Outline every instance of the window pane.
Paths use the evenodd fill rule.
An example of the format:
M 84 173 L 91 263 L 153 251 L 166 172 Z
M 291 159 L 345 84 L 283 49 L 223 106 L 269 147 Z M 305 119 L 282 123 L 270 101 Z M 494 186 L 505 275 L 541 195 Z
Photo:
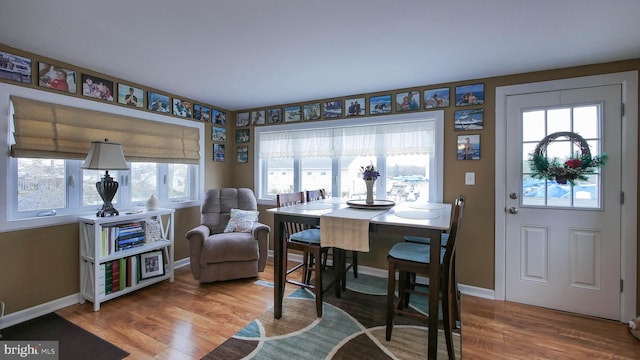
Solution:
M 599 106 L 595 105 L 591 105 L 587 106 L 578 107 L 574 108 L 574 131 L 584 138 L 589 139 L 598 138 L 598 112 Z
M 190 182 L 189 173 L 189 164 L 168 164 L 168 195 L 170 199 L 181 198 L 189 198 L 189 186 Z
M 156 190 L 157 188 L 157 167 L 155 163 L 147 163 L 135 162 L 131 164 L 131 202 L 140 202 L 148 200 L 152 194 L 157 194 Z
M 562 108 L 560 109 L 554 109 L 548 110 L 547 115 L 548 119 L 547 128 L 547 134 L 563 131 L 571 131 L 571 123 L 570 114 L 571 108 Z
M 545 110 L 537 110 L 535 111 L 526 111 L 522 113 L 523 127 L 522 126 L 523 134 L 522 132 L 523 141 L 538 141 L 545 136 Z
M 266 187 L 268 196 L 275 198 L 278 193 L 289 193 L 294 191 L 294 163 L 293 158 L 286 158 L 282 159 L 268 159 L 266 162 L 267 182 Z
M 429 157 L 426 155 L 400 155 L 396 156 L 388 156 L 386 162 L 386 171 L 384 175 L 386 180 L 386 199 L 400 203 L 406 201 L 429 201 Z
M 46 159 L 38 159 L 18 158 L 18 212 L 65 208 L 66 202 L 65 160 Z
M 371 164 L 376 164 L 376 158 L 373 156 L 364 156 L 350 157 L 345 156 L 340 159 L 341 167 L 341 173 L 340 196 L 344 198 L 357 199 L 366 199 L 366 186 L 361 174 L 361 167 Z M 377 188 L 374 192 L 374 198 L 377 198 Z M 379 182 L 376 182 L 376 186 L 379 186 Z M 384 176 L 382 172 L 380 174 Z
M 331 177 L 332 161 L 330 157 L 313 157 L 311 158 L 303 158 L 301 161 L 301 170 L 302 174 L 301 181 L 301 190 L 325 189 L 327 194 L 331 194 L 332 188 L 332 175 Z

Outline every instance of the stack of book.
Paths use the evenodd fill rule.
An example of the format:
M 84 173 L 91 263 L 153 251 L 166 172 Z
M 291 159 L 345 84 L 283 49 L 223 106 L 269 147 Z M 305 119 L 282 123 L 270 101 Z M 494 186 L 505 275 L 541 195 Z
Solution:
M 139 246 L 144 245 L 145 239 L 145 233 L 144 222 L 134 222 L 130 223 L 111 226 L 103 227 L 102 236 L 102 256 L 108 256 L 115 252 L 128 249 Z

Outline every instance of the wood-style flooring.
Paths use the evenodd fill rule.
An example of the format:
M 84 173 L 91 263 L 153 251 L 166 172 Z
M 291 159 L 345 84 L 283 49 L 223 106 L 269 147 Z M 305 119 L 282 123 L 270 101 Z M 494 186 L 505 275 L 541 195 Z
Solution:
M 174 283 L 165 281 L 101 304 L 100 311 L 94 312 L 91 303 L 72 305 L 56 313 L 131 353 L 127 359 L 199 359 L 233 335 L 273 305 L 273 288 L 256 284 L 256 280 L 273 282 L 273 266 L 270 258 L 267 268 L 258 278 L 206 284 L 200 284 L 194 280 L 188 267 L 177 269 Z M 515 303 L 489 300 L 462 295 L 462 359 L 640 359 L 640 342 L 629 333 L 626 325 L 618 322 L 587 317 Z M 292 285 L 287 285 L 287 294 L 297 289 Z

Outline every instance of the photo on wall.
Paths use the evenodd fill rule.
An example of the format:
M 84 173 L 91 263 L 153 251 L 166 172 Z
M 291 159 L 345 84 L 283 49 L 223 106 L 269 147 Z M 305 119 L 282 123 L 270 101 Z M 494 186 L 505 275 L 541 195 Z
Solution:
M 212 141 L 225 143 L 226 141 L 226 128 L 212 126 L 212 133 L 211 137 Z
M 216 162 L 221 162 L 225 161 L 225 145 L 221 144 L 213 144 L 213 161 Z
M 303 118 L 305 121 L 310 120 L 316 120 L 320 119 L 320 103 L 311 103 L 313 104 L 308 104 L 304 105 L 303 110 Z
M 214 108 L 212 110 L 212 115 L 213 123 L 217 125 L 221 125 L 226 126 L 226 112 L 221 111 Z
M 459 110 L 455 111 L 454 116 L 454 130 L 458 131 L 463 130 L 482 130 L 484 126 L 484 121 L 483 116 L 484 114 L 483 109 L 471 109 L 469 110 Z
M 392 105 L 391 106 L 392 99 L 391 95 L 382 95 L 380 96 L 374 96 L 370 97 L 369 102 L 369 111 L 370 115 L 377 115 L 382 114 L 391 113 Z
M 240 129 L 236 130 L 236 143 L 238 144 L 249 143 L 250 139 L 250 130 L 248 129 Z
M 286 123 L 291 122 L 297 122 L 301 120 L 301 107 L 299 106 L 291 106 L 285 108 L 285 121 Z
M 240 163 L 247 163 L 248 161 L 248 146 L 246 145 L 242 145 L 237 147 L 237 162 Z
M 76 71 L 70 70 L 60 67 L 45 63 L 39 62 L 39 86 L 42 87 L 75 94 L 77 93 L 77 75 Z
M 193 115 L 195 120 L 197 120 L 205 122 L 209 122 L 211 119 L 211 115 L 210 108 L 199 104 L 194 104 L 193 109 Z
M 259 110 L 257 111 L 252 111 L 251 116 L 252 125 L 264 125 L 265 123 L 265 110 Z
M 108 80 L 86 74 L 82 74 L 82 95 L 85 96 L 102 100 L 109 101 L 113 101 L 113 95 L 114 91 L 113 82 Z
M 362 116 L 366 114 L 366 108 L 365 97 L 349 99 L 345 101 L 346 112 L 346 116 Z
M 118 103 L 128 105 L 133 107 L 144 108 L 144 90 L 130 86 L 125 84 L 119 83 L 118 86 Z
M 480 83 L 480 84 L 467 85 L 461 86 L 457 86 L 455 94 L 456 100 L 456 106 L 480 105 L 484 104 L 484 84 Z
M 342 117 L 342 102 L 341 100 L 338 100 L 334 101 L 324 102 L 323 107 L 323 117 L 324 119 L 328 119 Z
M 165 95 L 152 92 L 148 92 L 148 109 L 153 111 L 165 113 L 169 113 L 170 104 L 169 97 Z
M 450 96 L 450 88 L 441 88 L 437 89 L 424 90 L 424 109 L 431 109 L 448 107 L 450 104 L 449 100 Z
M 405 92 L 396 94 L 396 111 L 399 112 L 419 110 L 420 108 L 420 91 L 411 91 L 409 92 Z
M 267 110 L 266 119 L 267 124 L 277 124 L 282 123 L 282 109 L 280 108 L 273 108 L 275 109 L 271 109 Z
M 237 127 L 241 127 L 248 126 L 249 124 L 249 119 L 250 115 L 249 112 L 242 112 L 244 113 L 240 113 L 236 114 L 236 125 Z
M 27 84 L 31 84 L 32 80 L 32 60 L 28 58 L 19 56 L 6 52 L 0 51 L 0 78 Z
M 192 118 L 192 105 L 190 101 L 176 98 L 173 98 L 173 115 L 174 115 L 187 118 Z
M 457 160 L 480 160 L 480 135 L 475 134 L 473 135 L 459 135 L 457 138 Z

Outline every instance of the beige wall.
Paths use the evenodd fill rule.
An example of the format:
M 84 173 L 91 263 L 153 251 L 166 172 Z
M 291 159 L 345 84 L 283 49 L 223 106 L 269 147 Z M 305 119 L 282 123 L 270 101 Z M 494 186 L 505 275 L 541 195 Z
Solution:
M 453 92 L 455 86 L 481 82 L 485 84 L 484 129 L 480 131 L 483 151 L 479 161 L 457 161 L 454 154 L 457 134 L 452 127 L 455 107 L 445 108 L 445 134 L 444 201 L 451 201 L 459 194 L 464 194 L 468 200 L 458 257 L 459 278 L 462 283 L 483 288 L 494 289 L 494 214 L 495 200 L 494 181 L 495 165 L 494 161 L 495 143 L 495 88 L 501 86 L 622 71 L 640 70 L 640 59 L 634 60 L 587 66 L 442 84 L 425 85 L 431 87 L 450 86 Z M 0 233 L 0 300 L 7 302 L 6 313 L 11 313 L 79 292 L 78 227 L 77 223 L 37 229 Z M 228 113 L 226 162 L 212 162 L 211 124 L 205 125 L 205 189 L 230 186 L 253 188 L 253 140 L 250 144 L 249 163 L 237 164 L 235 160 L 235 145 L 234 113 Z M 188 257 L 188 249 L 184 234 L 199 223 L 199 207 L 176 210 L 176 239 L 175 260 Z M 396 239 L 386 238 L 373 238 L 371 252 L 360 256 L 362 265 L 386 268 L 385 256 L 388 249 Z M 468 171 L 476 172 L 476 186 L 464 186 L 464 173 Z M 266 207 L 260 207 L 262 221 L 271 225 L 274 219 L 266 213 Z

